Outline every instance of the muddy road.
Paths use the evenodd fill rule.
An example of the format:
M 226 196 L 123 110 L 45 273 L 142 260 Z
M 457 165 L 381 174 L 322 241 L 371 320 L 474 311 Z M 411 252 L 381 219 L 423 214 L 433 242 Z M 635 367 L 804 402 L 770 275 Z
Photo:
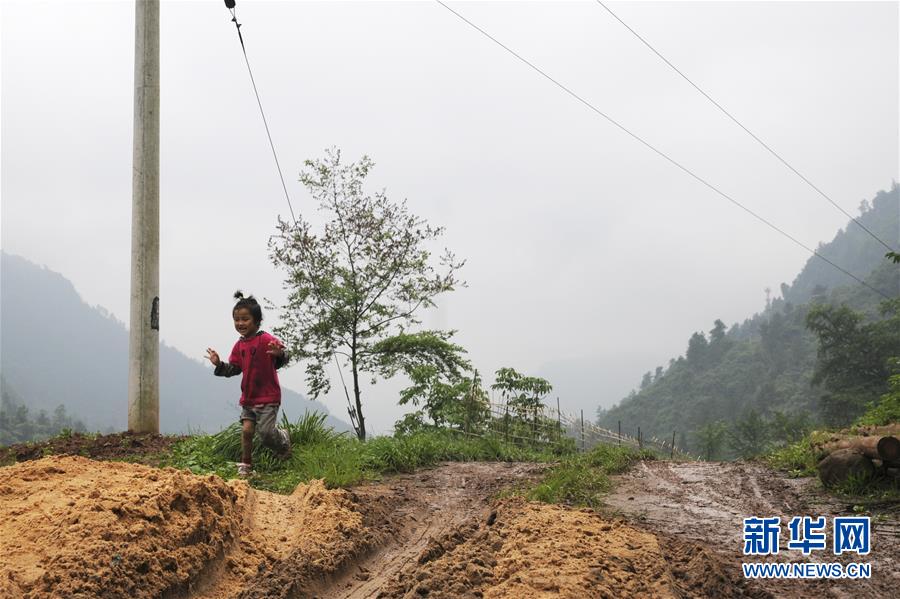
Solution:
M 831 521 L 834 516 L 855 516 L 854 506 L 825 495 L 814 479 L 790 479 L 759 464 L 743 462 L 722 463 L 710 462 L 660 462 L 640 462 L 628 473 L 615 477 L 615 491 L 605 499 L 609 512 L 624 516 L 634 525 L 664 538 L 693 543 L 713 553 L 728 570 L 739 573 L 741 561 L 770 561 L 867 562 L 872 564 L 872 578 L 867 580 L 820 580 L 754 581 L 750 586 L 778 597 L 823 597 L 846 598 L 897 596 L 900 580 L 900 505 L 887 505 L 867 515 L 872 516 L 872 547 L 869 556 L 835 556 L 829 551 L 816 551 L 805 558 L 800 551 L 785 551 L 788 521 L 794 516 L 826 516 L 830 532 Z M 778 556 L 743 557 L 743 517 L 764 517 L 780 516 L 782 520 L 781 552 Z
M 348 598 L 516 599 L 532 597 L 599 598 L 636 597 L 673 598 L 700 597 L 732 598 L 894 596 L 897 585 L 898 527 L 896 509 L 873 518 L 872 580 L 759 582 L 744 580 L 740 567 L 743 517 L 852 514 L 852 507 L 825 499 L 810 480 L 790 480 L 754 464 L 645 462 L 619 478 L 603 512 L 531 502 L 497 492 L 538 480 L 548 465 L 521 463 L 450 463 L 346 489 L 326 489 L 320 480 L 301 484 L 288 496 L 252 489 L 246 483 L 135 464 L 96 461 L 77 456 L 53 456 L 0 468 L 0 532 L 5 554 L 0 566 L 0 596 L 14 598 L 70 597 L 239 599 Z M 777 559 L 799 561 L 799 552 L 783 552 Z
M 215 476 L 197 476 L 184 471 L 117 462 L 102 462 L 78 456 L 52 456 L 0 468 L 0 528 L 4 557 L 0 565 L 0 597 L 35 599 L 39 597 L 206 598 L 375 597 L 388 582 L 432 550 L 434 542 L 467 523 L 483 520 L 493 495 L 505 487 L 535 479 L 547 466 L 521 463 L 452 463 L 348 490 L 325 488 L 320 480 L 300 485 L 288 496 L 251 489 L 244 481 L 225 481 Z
M 421 557 L 436 549 L 441 539 L 452 535 L 459 529 L 487 518 L 493 496 L 505 488 L 537 479 L 547 465 L 522 463 L 449 463 L 436 468 L 390 478 L 387 482 L 365 486 L 355 491 L 362 501 L 389 498 L 396 505 L 390 518 L 394 525 L 394 532 L 385 544 L 366 557 L 356 560 L 342 571 L 306 588 L 305 593 L 323 599 L 358 599 L 381 596 L 383 588 L 391 581 L 417 566 Z

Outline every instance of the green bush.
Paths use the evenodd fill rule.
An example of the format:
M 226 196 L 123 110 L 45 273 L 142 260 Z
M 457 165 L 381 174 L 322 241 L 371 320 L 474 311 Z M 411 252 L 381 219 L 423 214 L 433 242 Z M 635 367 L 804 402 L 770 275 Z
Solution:
M 764 460 L 772 467 L 786 471 L 792 476 L 799 477 L 815 476 L 817 472 L 816 467 L 817 461 L 811 443 L 811 439 L 807 437 L 789 445 L 774 450 L 765 456 Z
M 900 374 L 894 374 L 889 379 L 890 390 L 887 393 L 881 396 L 880 400 L 870 405 L 865 413 L 861 416 L 857 422 L 858 425 L 871 425 L 880 426 L 900 422 Z

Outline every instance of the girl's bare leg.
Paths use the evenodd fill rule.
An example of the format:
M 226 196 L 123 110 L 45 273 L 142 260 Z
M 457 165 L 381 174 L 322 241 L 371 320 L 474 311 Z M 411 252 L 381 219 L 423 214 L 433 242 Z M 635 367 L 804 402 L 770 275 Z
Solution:
M 255 431 L 255 422 L 246 418 L 242 423 L 242 432 L 241 441 L 242 457 L 241 461 L 248 465 L 252 463 L 252 444 Z

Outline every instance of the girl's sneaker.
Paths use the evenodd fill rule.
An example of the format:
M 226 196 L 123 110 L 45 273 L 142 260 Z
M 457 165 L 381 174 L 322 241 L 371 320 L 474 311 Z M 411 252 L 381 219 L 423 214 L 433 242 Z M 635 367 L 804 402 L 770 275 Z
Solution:
M 240 478 L 249 478 L 253 473 L 251 464 L 243 463 L 237 463 L 237 473 Z

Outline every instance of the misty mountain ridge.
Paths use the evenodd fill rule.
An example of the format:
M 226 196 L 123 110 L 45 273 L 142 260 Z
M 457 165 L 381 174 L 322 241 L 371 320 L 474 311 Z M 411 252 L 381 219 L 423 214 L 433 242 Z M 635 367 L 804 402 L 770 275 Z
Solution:
M 769 300 L 763 311 L 730 328 L 711 314 L 709 332 L 696 332 L 690 337 L 685 355 L 670 360 L 667 367 L 659 366 L 645 374 L 638 389 L 609 409 L 598 409 L 597 420 L 600 425 L 615 430 L 620 421 L 624 432 L 634 434 L 639 426 L 645 436 L 669 437 L 676 430 L 679 446 L 690 449 L 697 449 L 696 431 L 703 426 L 717 422 L 730 424 L 752 411 L 767 417 L 788 416 L 783 422 L 822 424 L 825 419 L 821 402 L 822 390 L 811 385 L 817 357 L 817 337 L 806 328 L 806 316 L 813 302 L 836 305 L 845 304 L 870 320 L 880 319 L 879 306 L 884 298 L 813 255 L 791 284 L 781 283 L 781 297 Z M 885 258 L 886 248 L 855 223 L 849 222 L 830 242 L 820 244 L 816 251 L 891 298 L 900 295 L 900 267 Z M 862 201 L 858 221 L 887 243 L 897 247 L 900 236 L 900 187 L 895 183 L 889 191 L 879 191 L 871 202 Z
M 0 252 L 2 283 L 0 287 L 0 368 L 6 393 L 28 407 L 31 415 L 43 410 L 50 415 L 60 405 L 64 405 L 69 415 L 82 421 L 89 430 L 127 429 L 128 331 L 125 324 L 100 307 L 91 307 L 82 300 L 71 282 L 60 274 L 36 265 L 21 257 Z M 160 343 L 160 429 L 161 433 L 214 432 L 236 421 L 239 415 L 239 377 L 224 379 L 212 376 L 211 369 L 168 345 Z M 331 415 L 324 405 L 283 387 L 283 404 L 290 419 L 296 419 L 306 410 L 327 414 L 326 424 L 340 431 L 349 430 L 349 425 Z

